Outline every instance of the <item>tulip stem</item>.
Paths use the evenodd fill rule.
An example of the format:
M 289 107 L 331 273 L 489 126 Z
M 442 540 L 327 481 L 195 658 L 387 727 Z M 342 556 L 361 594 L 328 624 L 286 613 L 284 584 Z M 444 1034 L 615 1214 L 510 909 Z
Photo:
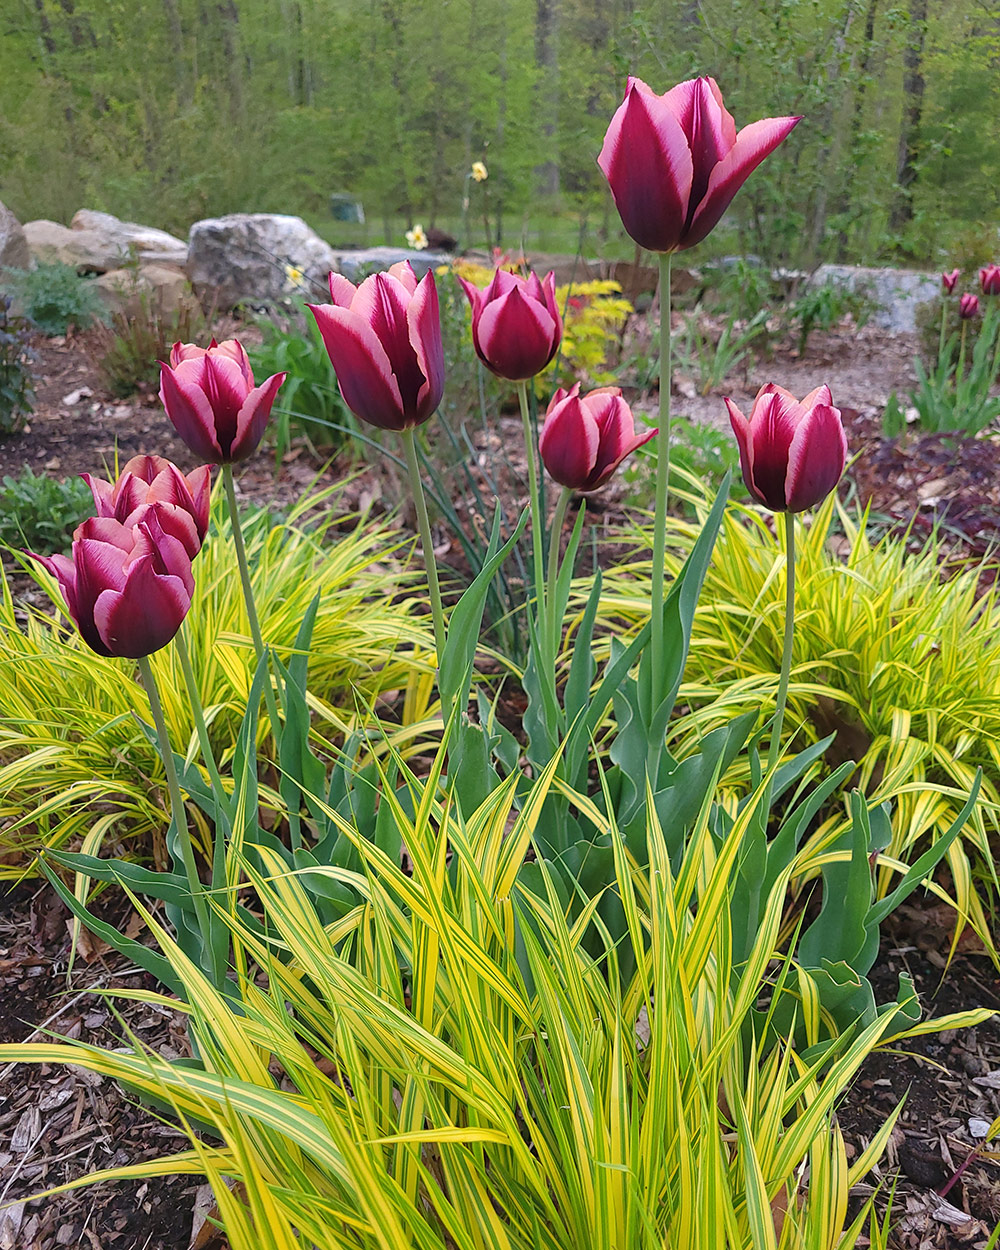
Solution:
M 178 654 L 202 754 L 213 789 L 221 803 L 225 793 L 209 736 L 199 689 L 184 634 L 186 627 L 185 622 L 175 637 Z
M 948 303 L 945 299 L 942 306 L 939 341 L 939 363 L 943 362 L 946 340 L 946 330 L 948 311 Z
M 531 421 L 527 387 L 527 381 L 518 381 L 517 388 L 519 397 L 529 481 L 529 499 L 532 515 L 531 523 L 534 569 L 534 589 L 536 600 L 536 614 L 538 621 L 546 618 L 543 550 L 542 545 L 542 528 L 545 519 L 541 516 L 540 497 L 538 487 L 537 454 Z
M 958 361 L 956 379 L 956 387 L 962 383 L 964 373 L 966 350 L 966 339 L 968 323 L 968 319 L 963 319 L 961 325 L 959 358 Z
M 179 848 L 205 950 L 208 950 L 209 920 L 202 885 L 197 869 L 169 735 L 155 677 L 148 656 L 137 659 L 140 676 L 148 698 L 156 732 L 168 790 L 176 839 L 175 846 L 170 848 L 172 852 Z
M 776 707 L 768 759 L 768 773 L 773 772 L 780 756 L 781 737 L 787 701 L 792 655 L 794 623 L 795 579 L 795 546 L 794 513 L 787 511 L 782 514 L 784 519 L 786 556 L 786 596 L 782 659 L 776 698 Z
M 265 655 L 265 648 L 257 614 L 236 496 L 231 463 L 222 464 L 222 476 L 230 515 L 232 534 L 251 634 L 253 640 L 258 666 Z M 264 684 L 264 694 L 271 726 L 271 732 L 276 744 L 280 730 L 280 725 L 273 687 L 268 673 L 268 679 Z
M 567 508 L 573 493 L 571 489 L 563 487 L 557 500 L 549 537 L 547 607 L 548 649 L 553 667 L 558 654 L 562 622 L 556 619 L 556 589 L 560 564 L 560 540 Z
M 672 254 L 668 252 L 659 255 L 660 335 L 659 427 L 657 438 L 657 468 L 652 561 L 651 624 L 651 710 L 658 706 L 662 693 L 664 573 L 667 514 L 670 468 L 671 318 L 671 268 Z
M 440 670 L 446 639 L 446 628 L 430 526 L 416 449 L 414 427 L 409 427 L 402 431 L 406 462 L 417 519 L 428 583 L 437 655 L 437 665 Z

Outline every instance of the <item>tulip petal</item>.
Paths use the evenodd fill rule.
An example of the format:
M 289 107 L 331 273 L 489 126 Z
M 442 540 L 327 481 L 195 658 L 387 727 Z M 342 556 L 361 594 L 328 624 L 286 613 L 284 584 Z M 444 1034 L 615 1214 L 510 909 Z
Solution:
M 741 186 L 762 161 L 784 140 L 801 119 L 800 117 L 764 119 L 750 124 L 739 131 L 734 145 L 712 172 L 703 198 L 691 217 L 682 246 L 688 249 L 703 240 L 717 224 Z
M 613 117 L 605 137 L 598 163 L 608 181 L 625 229 L 639 245 L 653 251 L 668 252 L 677 248 L 681 240 L 688 211 L 693 175 L 693 163 L 687 137 L 671 106 L 655 95 L 639 80 L 631 80 L 625 99 Z
M 414 416 L 418 424 L 430 417 L 440 404 L 444 389 L 445 369 L 437 289 L 432 275 L 429 271 L 415 288 L 406 312 L 410 343 L 414 350 L 420 371 L 424 380 L 418 391 Z
M 391 275 L 402 284 L 411 296 L 416 290 L 418 285 L 417 278 L 409 261 L 404 260 L 391 265 L 387 271 Z
M 539 453 L 547 472 L 557 483 L 571 489 L 581 490 L 587 488 L 598 453 L 600 442 L 600 434 L 597 423 L 577 397 L 571 397 L 558 406 L 546 419 L 539 438 Z
M 412 424 L 415 419 L 418 396 L 427 376 L 421 371 L 416 352 L 411 341 L 411 330 L 407 314 L 412 297 L 402 282 L 388 273 L 378 273 L 363 281 L 350 310 L 371 327 L 389 359 L 390 367 L 401 397 L 405 423 Z
M 216 438 L 214 415 L 207 397 L 199 387 L 181 382 L 169 365 L 161 364 L 160 398 L 166 412 L 183 442 L 201 459 L 211 464 L 219 463 L 225 458 Z
M 248 394 L 236 416 L 235 433 L 229 455 L 232 462 L 239 462 L 248 458 L 259 446 L 278 390 L 287 376 L 285 371 L 270 377 Z
M 789 405 L 785 393 L 776 389 L 759 397 L 755 404 L 749 423 L 753 449 L 752 475 L 755 494 L 773 511 L 783 511 L 786 507 L 785 487 L 789 448 L 795 433 L 795 409 Z
M 687 137 L 693 163 L 693 175 L 688 207 L 689 220 L 706 193 L 712 171 L 734 145 L 737 135 L 734 119 L 724 107 L 721 94 L 715 81 L 710 78 L 700 78 L 676 85 L 662 98 L 673 110 Z
M 83 473 L 79 475 L 87 484 L 91 491 L 97 515 L 102 516 L 113 516 L 115 511 L 112 483 L 95 477 L 88 473 Z
M 331 296 L 331 301 L 335 306 L 350 307 L 357 292 L 358 288 L 345 277 L 331 271 L 328 282 Z
M 749 421 L 736 404 L 727 397 L 724 400 L 738 446 L 741 469 L 745 485 L 750 493 L 761 502 L 763 502 L 754 484 L 753 473 L 753 444 Z
M 93 608 L 94 626 L 106 653 L 129 658 L 139 658 L 153 653 L 169 643 L 176 633 L 190 607 L 190 595 L 178 576 L 157 574 L 153 568 L 153 555 L 141 557 L 131 568 L 123 590 L 104 590 L 98 595 Z
M 818 504 L 835 488 L 843 473 L 847 451 L 847 444 L 839 410 L 828 404 L 821 403 L 814 406 L 803 418 L 797 426 L 788 451 L 785 491 L 785 505 L 790 512 L 799 512 Z
M 405 428 L 405 416 L 399 387 L 393 374 L 387 353 L 369 324 L 351 310 L 329 305 L 310 306 L 334 368 L 345 403 L 361 419 L 380 428 L 399 430 Z
M 480 356 L 492 371 L 511 381 L 526 381 L 544 369 L 554 355 L 559 341 L 556 324 L 547 309 L 536 300 L 526 298 L 519 287 L 515 287 L 486 305 L 479 319 L 477 344 Z

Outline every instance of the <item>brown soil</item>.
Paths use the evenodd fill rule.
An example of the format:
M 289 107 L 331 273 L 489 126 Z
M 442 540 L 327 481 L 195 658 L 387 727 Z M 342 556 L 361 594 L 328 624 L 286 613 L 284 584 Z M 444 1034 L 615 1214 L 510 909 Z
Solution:
M 97 1250 L 184 1250 L 200 1226 L 199 1250 L 219 1250 L 224 1244 L 203 1221 L 212 1201 L 196 1180 L 188 1177 L 102 1185 L 23 1206 L 32 1193 L 100 1168 L 145 1160 L 184 1147 L 180 1135 L 107 1081 L 60 1068 L 0 1068 L 0 1201 L 17 1204 L 0 1212 L 0 1250 L 50 1250 L 67 1245 Z M 896 1176 L 894 1246 L 911 1248 L 980 1245 L 1000 1215 L 1000 1167 L 985 1151 L 975 1155 L 977 1120 L 990 1123 L 1000 1112 L 1000 1024 L 994 1020 L 973 1030 L 934 1035 L 906 1046 L 906 1055 L 878 1054 L 870 1059 L 840 1111 L 850 1151 L 857 1154 L 903 1095 L 908 1101 L 879 1174 L 887 1191 Z M 868 502 L 885 524 L 921 534 L 942 521 L 954 559 L 981 555 L 1000 538 L 1000 447 L 994 437 L 969 440 L 922 437 L 890 442 L 880 437 L 879 418 L 890 390 L 906 394 L 916 339 L 845 326 L 833 334 L 814 334 L 804 360 L 779 345 L 773 358 L 727 380 L 724 392 L 748 406 L 758 386 L 773 379 L 800 395 L 826 380 L 843 412 L 856 462 L 845 479 L 845 493 Z M 116 1003 L 121 1020 L 89 989 L 140 984 L 143 979 L 114 954 L 92 946 L 67 979 L 70 947 L 67 914 L 47 889 L 36 882 L 0 889 L 0 1042 L 42 1036 L 45 1029 L 105 1046 L 119 1045 L 124 1025 L 161 1055 L 186 1054 L 186 1039 L 178 1017 L 163 1016 L 143 1004 Z M 141 451 L 166 455 L 187 471 L 195 465 L 152 396 L 122 402 L 102 391 L 86 336 L 37 343 L 36 411 L 24 433 L 0 440 L 0 475 L 17 475 L 23 467 L 61 476 L 102 470 Z M 982 1006 L 1000 1009 L 1000 980 L 986 958 L 962 954 L 942 976 L 949 935 L 918 908 L 895 920 L 878 967 L 880 999 L 895 997 L 895 978 L 904 967 L 913 974 L 926 1006 L 934 1014 Z M 322 468 L 296 448 L 277 471 L 264 451 L 239 471 L 240 490 L 249 500 L 282 504 L 298 497 Z M 340 497 L 344 510 L 406 497 L 390 462 L 367 465 Z M 724 426 L 720 393 L 704 398 L 681 375 L 673 411 Z M 507 417 L 477 443 L 484 458 L 520 444 L 519 421 Z M 620 518 L 623 488 L 617 484 L 596 504 L 609 528 Z M 516 455 L 501 479 L 510 513 L 522 502 Z M 656 395 L 632 390 L 636 408 L 652 410 Z M 450 536 L 439 527 L 440 555 L 457 557 Z M 337 465 L 322 470 L 325 481 L 338 476 Z

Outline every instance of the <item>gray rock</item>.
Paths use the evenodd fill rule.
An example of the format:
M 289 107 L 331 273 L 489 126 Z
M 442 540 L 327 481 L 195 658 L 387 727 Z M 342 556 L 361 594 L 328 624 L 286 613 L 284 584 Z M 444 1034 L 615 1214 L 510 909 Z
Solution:
M 921 305 L 935 300 L 941 292 L 940 275 L 911 270 L 857 267 L 842 265 L 824 265 L 815 271 L 808 283 L 815 287 L 830 284 L 867 297 L 872 301 L 876 310 L 872 320 L 877 327 L 894 332 L 914 332 L 917 328 L 916 313 Z
M 75 266 L 80 272 L 105 273 L 119 268 L 134 255 L 144 262 L 184 265 L 187 254 L 186 244 L 164 232 L 135 223 L 123 222 L 109 214 L 82 210 L 74 216 L 72 228 L 44 219 L 26 223 L 24 230 L 32 256 L 40 263 L 59 262 Z
M 219 309 L 228 309 L 242 302 L 253 304 L 279 302 L 287 299 L 297 291 L 310 300 L 329 299 L 327 280 L 329 272 L 338 268 L 338 254 L 299 217 L 273 214 L 231 214 L 223 217 L 202 220 L 192 225 L 189 236 L 187 274 L 202 301 L 215 301 Z
M 73 216 L 71 230 L 98 236 L 106 245 L 109 257 L 126 258 L 134 253 L 144 264 L 164 264 L 184 266 L 187 259 L 187 242 L 164 231 L 136 223 L 123 221 L 110 214 L 92 210 L 81 209 Z
M 452 257 L 444 252 L 425 250 L 414 250 L 384 246 L 380 246 L 362 250 L 335 252 L 337 270 L 351 281 L 357 283 L 370 273 L 382 271 L 397 263 L 409 261 L 418 279 L 440 266 L 450 264 Z
M 29 269 L 31 263 L 31 256 L 23 228 L 17 218 L 4 204 L 0 202 L 0 269 L 5 268 Z
M 109 312 L 123 311 L 130 316 L 137 316 L 143 309 L 144 303 L 163 314 L 172 315 L 178 312 L 186 301 L 195 302 L 185 271 L 177 267 L 156 264 L 140 266 L 137 272 L 131 268 L 111 270 L 97 277 L 94 282 Z

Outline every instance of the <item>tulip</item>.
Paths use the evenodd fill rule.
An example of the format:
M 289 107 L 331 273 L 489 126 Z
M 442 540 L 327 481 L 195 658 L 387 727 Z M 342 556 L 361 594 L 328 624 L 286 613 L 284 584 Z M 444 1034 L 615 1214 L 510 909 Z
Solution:
M 972 293 L 965 293 L 961 295 L 959 302 L 959 315 L 961 319 L 966 320 L 972 319 L 979 315 L 980 309 L 980 304 L 978 296 Z
M 655 436 L 656 430 L 636 432 L 631 411 L 618 388 L 599 388 L 580 398 L 580 386 L 577 382 L 569 391 L 559 388 L 550 402 L 539 442 L 541 459 L 550 476 L 566 488 L 584 492 L 593 491 L 604 485 L 627 456 Z
M 482 290 L 464 279 L 459 279 L 472 308 L 472 332 L 475 349 L 480 359 L 495 374 L 510 381 L 523 382 L 541 372 L 554 357 L 562 339 L 562 320 L 556 303 L 554 274 L 550 271 L 541 282 L 533 272 L 527 279 L 498 268 L 486 289 Z
M 193 559 L 199 550 L 207 532 L 209 521 L 211 466 L 200 466 L 186 476 L 172 463 L 156 455 L 139 455 L 128 461 L 114 484 L 86 473 L 81 475 L 91 489 L 98 516 L 114 518 L 128 528 L 137 524 L 147 507 L 156 503 L 161 524 L 184 544 L 188 557 Z
M 28 553 L 58 579 L 66 604 L 85 642 L 100 655 L 140 659 L 164 647 L 175 635 L 189 609 L 194 586 L 190 561 L 183 542 L 170 533 L 162 522 L 161 503 L 147 506 L 141 520 L 130 527 L 109 516 L 87 518 L 75 531 L 71 557 L 60 555 L 49 557 Z
M 718 86 L 713 78 L 704 77 L 680 83 L 659 97 L 640 79 L 629 78 L 624 101 L 611 121 L 597 162 L 608 181 L 626 232 L 642 247 L 662 254 L 687 249 L 702 241 L 713 229 L 748 176 L 789 134 L 801 117 L 768 118 L 746 126 L 737 133 L 733 119 L 724 106 Z
M 980 270 L 980 276 L 981 288 L 984 295 L 1000 295 L 1000 265 L 994 264 L 990 264 Z
M 257 387 L 245 350 L 237 340 L 227 340 L 220 344 L 213 338 L 207 350 L 192 344 L 175 343 L 171 351 L 169 365 L 161 362 L 160 399 L 178 434 L 191 450 L 207 464 L 231 464 L 247 459 L 259 445 L 276 395 L 286 376 L 284 372 L 273 375 Z
M 950 294 L 953 292 L 956 284 L 960 275 L 960 270 L 956 268 L 949 273 L 941 273 L 941 279 L 942 285 L 945 291 Z
M 833 406 L 830 390 L 826 385 L 820 386 L 799 402 L 787 390 L 769 383 L 757 393 L 749 420 L 728 397 L 725 401 L 739 448 L 741 467 L 746 487 L 756 499 L 774 512 L 800 512 L 821 502 L 837 485 L 845 467 L 847 446 L 839 409 Z
M 358 288 L 340 274 L 330 273 L 329 284 L 332 304 L 310 306 L 335 371 L 343 399 L 352 412 L 363 421 L 380 428 L 401 431 L 412 428 L 428 420 L 440 403 L 444 386 L 444 362 L 437 291 L 431 272 L 418 282 L 409 262 L 400 262 L 385 272 L 367 277 Z

